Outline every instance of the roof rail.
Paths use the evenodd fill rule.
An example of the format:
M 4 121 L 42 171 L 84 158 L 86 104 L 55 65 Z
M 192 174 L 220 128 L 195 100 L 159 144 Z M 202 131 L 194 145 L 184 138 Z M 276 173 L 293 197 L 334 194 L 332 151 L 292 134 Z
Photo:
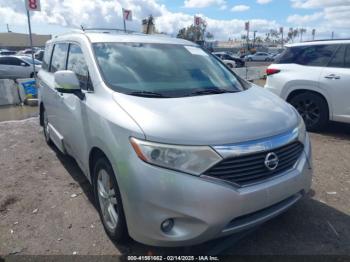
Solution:
M 113 33 L 130 34 L 134 34 L 143 35 L 145 34 L 136 31 L 120 29 L 116 28 L 86 28 L 82 27 L 83 32 L 92 31 L 106 33 L 110 33 L 115 32 Z
M 73 33 L 77 33 L 84 34 L 84 31 L 80 29 L 72 29 L 71 31 L 58 34 L 53 37 L 54 38 L 56 38 L 60 36 L 68 35 Z
M 317 40 L 303 41 L 307 43 L 313 42 L 317 42 L 330 41 L 339 41 L 350 40 L 350 38 L 340 38 L 336 39 L 323 39 Z

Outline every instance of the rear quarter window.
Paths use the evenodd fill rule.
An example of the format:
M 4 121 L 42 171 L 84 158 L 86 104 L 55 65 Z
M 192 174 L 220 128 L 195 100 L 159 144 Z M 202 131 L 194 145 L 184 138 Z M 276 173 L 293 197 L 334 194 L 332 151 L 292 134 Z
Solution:
M 308 66 L 314 66 L 325 67 L 333 56 L 339 45 L 313 45 L 311 46 L 304 46 L 288 47 L 282 54 L 277 62 L 281 64 L 288 64 L 293 63 Z

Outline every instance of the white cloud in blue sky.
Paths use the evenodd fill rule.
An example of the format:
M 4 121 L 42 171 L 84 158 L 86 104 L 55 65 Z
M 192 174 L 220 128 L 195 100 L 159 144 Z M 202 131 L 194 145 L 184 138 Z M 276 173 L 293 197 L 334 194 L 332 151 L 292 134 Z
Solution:
M 36 33 L 54 33 L 66 31 L 70 28 L 77 28 L 81 25 L 97 27 L 122 27 L 121 9 L 124 7 L 133 10 L 134 21 L 128 23 L 129 29 L 140 30 L 141 20 L 151 14 L 156 18 L 156 25 L 159 31 L 175 35 L 179 29 L 192 24 L 194 15 L 199 15 L 206 19 L 208 24 L 208 30 L 214 33 L 215 38 L 223 40 L 239 36 L 244 33 L 244 22 L 250 20 L 252 29 L 263 35 L 271 29 L 277 29 L 283 25 L 287 31 L 289 27 L 303 27 L 307 29 L 311 38 L 311 30 L 316 27 L 319 37 L 329 37 L 332 31 L 336 31 L 336 36 L 343 37 L 350 37 L 350 0 L 171 0 L 89 0 L 41 0 L 42 12 L 33 14 L 33 28 Z M 26 20 L 23 0 L 0 0 L 0 31 L 5 31 L 7 22 L 14 31 L 26 31 Z

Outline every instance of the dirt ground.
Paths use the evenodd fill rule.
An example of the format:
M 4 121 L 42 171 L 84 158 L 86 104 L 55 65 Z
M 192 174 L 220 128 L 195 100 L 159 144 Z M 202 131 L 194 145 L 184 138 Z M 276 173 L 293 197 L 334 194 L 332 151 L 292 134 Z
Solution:
M 93 200 L 91 187 L 77 166 L 74 160 L 57 152 L 54 148 L 48 147 L 45 142 L 36 117 L 28 120 L 0 123 L 0 257 L 16 254 L 39 255 L 67 255 L 76 254 L 80 255 L 149 254 L 168 254 L 215 253 L 244 255 L 283 254 L 291 255 L 298 254 L 327 254 L 350 255 L 350 125 L 332 124 L 328 130 L 322 134 L 312 134 L 315 174 L 311 193 L 287 212 L 260 227 L 239 240 L 235 237 L 214 241 L 201 246 L 176 249 L 155 248 L 142 245 L 131 240 L 123 246 L 114 244 L 106 235 L 101 225 Z

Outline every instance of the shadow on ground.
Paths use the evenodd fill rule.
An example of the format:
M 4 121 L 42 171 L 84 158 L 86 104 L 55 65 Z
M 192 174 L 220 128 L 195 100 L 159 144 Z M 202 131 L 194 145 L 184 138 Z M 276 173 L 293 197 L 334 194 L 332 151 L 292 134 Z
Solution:
M 328 126 L 322 133 L 322 135 L 328 136 L 330 137 L 334 137 L 338 139 L 343 139 L 350 140 L 350 124 L 340 123 L 335 122 L 331 122 Z

